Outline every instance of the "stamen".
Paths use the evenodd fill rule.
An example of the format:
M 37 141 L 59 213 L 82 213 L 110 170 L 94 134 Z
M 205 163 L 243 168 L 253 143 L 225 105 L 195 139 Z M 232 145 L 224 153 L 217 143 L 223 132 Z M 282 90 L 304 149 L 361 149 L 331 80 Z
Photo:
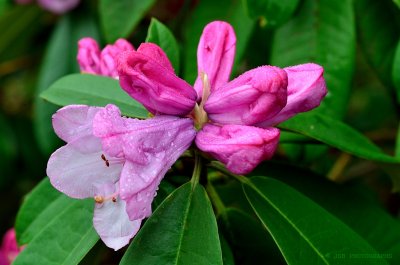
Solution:
M 115 203 L 117 202 L 117 198 L 119 193 L 117 192 L 116 192 L 112 194 L 107 196 L 102 196 L 98 195 L 94 196 L 94 198 L 95 202 L 99 204 L 109 201 L 111 201 Z
M 105 164 L 108 168 L 110 166 L 109 159 L 108 161 L 103 153 L 101 156 L 101 158 L 105 163 Z
M 94 198 L 95 202 L 100 204 L 104 202 L 104 197 L 100 196 L 95 196 Z

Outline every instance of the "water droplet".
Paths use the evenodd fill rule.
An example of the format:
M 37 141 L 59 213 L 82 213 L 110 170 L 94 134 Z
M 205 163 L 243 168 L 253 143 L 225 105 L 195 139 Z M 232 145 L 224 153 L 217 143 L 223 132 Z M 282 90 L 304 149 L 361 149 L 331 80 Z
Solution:
M 139 192 L 136 197 L 137 202 L 141 202 L 143 199 L 141 194 Z

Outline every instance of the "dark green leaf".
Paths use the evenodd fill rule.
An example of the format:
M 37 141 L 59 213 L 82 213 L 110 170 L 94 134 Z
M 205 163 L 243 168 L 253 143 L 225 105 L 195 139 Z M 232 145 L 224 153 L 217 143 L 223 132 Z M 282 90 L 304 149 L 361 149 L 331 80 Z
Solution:
M 124 38 L 128 37 L 135 27 L 146 14 L 155 2 L 155 0 L 121 0 L 117 1 L 111 0 L 100 0 L 99 8 L 100 16 L 104 34 L 106 38 L 107 42 L 113 42 L 119 38 Z
M 370 0 L 358 0 L 354 2 L 359 42 L 362 49 L 366 55 L 367 60 L 368 60 L 378 74 L 379 77 L 385 85 L 392 85 L 392 82 L 390 74 L 392 68 L 395 51 L 400 33 L 400 28 L 396 23 L 396 16 L 399 16 L 399 12 L 391 2 L 384 0 L 380 1 Z
M 185 50 L 184 59 L 185 66 L 183 76 L 186 81 L 193 84 L 197 75 L 197 48 L 202 31 L 207 24 L 214 20 L 224 20 L 230 23 L 233 27 L 235 31 L 237 39 L 236 45 L 236 50 L 235 65 L 239 62 L 246 48 L 247 42 L 250 37 L 254 25 L 254 21 L 249 19 L 244 12 L 243 4 L 241 0 L 222 0 L 218 1 L 210 0 L 201 0 L 194 10 L 189 16 L 189 18 L 185 25 L 184 34 L 184 46 Z
M 48 101 L 57 105 L 62 106 L 73 104 L 82 104 L 94 106 L 104 106 L 108 104 L 114 104 L 118 106 L 123 114 L 131 117 L 144 118 L 148 118 L 148 111 L 140 104 L 123 91 L 119 85 L 118 81 L 111 78 L 87 74 L 71 74 L 73 75 L 66 76 L 53 83 L 48 90 L 44 91 L 41 95 L 41 97 Z
M 400 9 L 400 0 L 393 0 L 393 1 Z
M 397 101 L 398 102 L 400 103 L 400 40 L 399 40 L 394 56 L 394 58 L 392 70 L 392 80 L 394 85 L 396 89 Z
M 254 177 L 242 184 L 247 197 L 253 208 L 260 219 L 271 234 L 278 245 L 288 264 L 387 264 L 371 246 L 367 242 L 351 229 L 335 217 L 303 195 L 290 187 L 275 179 L 263 177 Z M 357 255 L 370 255 L 375 257 L 371 259 L 357 258 Z
M 277 30 L 274 39 L 271 57 L 271 64 L 283 67 L 310 62 L 314 62 L 323 66 L 325 70 L 325 77 L 329 93 L 318 110 L 332 117 L 342 118 L 346 112 L 352 76 L 354 68 L 355 54 L 355 31 L 353 9 L 351 0 L 334 1 L 328 0 L 305 0 L 302 3 L 296 16 L 287 23 Z
M 203 187 L 199 185 L 192 187 L 192 183 L 187 183 L 176 190 L 163 202 L 146 222 L 134 239 L 120 263 L 120 265 L 136 264 L 154 265 L 167 264 L 195 264 L 197 265 L 222 264 L 222 256 L 218 233 L 217 226 L 210 202 Z
M 179 73 L 179 64 L 180 60 L 179 51 L 179 47 L 177 42 L 174 36 L 170 30 L 163 24 L 156 19 L 152 18 L 150 25 L 148 29 L 148 33 L 146 38 L 146 42 L 154 43 L 161 47 L 162 49 L 167 55 L 172 64 L 173 67 L 176 73 Z
M 37 264 L 46 265 L 74 265 L 78 263 L 95 244 L 99 238 L 93 227 L 92 223 L 94 202 L 90 200 L 75 200 L 61 211 L 58 212 L 51 218 L 47 220 L 47 226 L 35 237 L 29 243 L 25 248 L 18 256 L 13 265 Z
M 22 245 L 26 244 L 32 241 L 32 239 L 46 229 L 50 220 L 61 213 L 75 202 L 54 189 L 50 183 L 48 178 L 45 178 L 42 182 L 38 184 L 34 190 L 26 196 L 22 205 L 19 210 L 16 221 L 15 226 L 16 231 L 19 244 Z
M 349 126 L 339 121 L 324 115 L 310 112 L 312 113 L 303 113 L 279 125 L 281 128 L 296 132 L 315 139 L 334 147 L 362 158 L 389 163 L 399 163 L 400 159 L 395 158 L 384 153 L 367 138 Z
M 235 263 L 235 262 L 232 251 L 228 243 L 224 237 L 220 234 L 221 249 L 222 253 L 223 264 L 226 265 L 234 265 Z
M 282 24 L 288 20 L 291 16 L 295 10 L 299 3 L 299 0 L 245 0 L 246 7 L 249 15 L 252 18 L 257 18 L 261 17 L 264 21 L 263 23 L 266 23 L 266 26 L 276 27 Z
M 59 140 L 52 127 L 51 117 L 56 111 L 58 107 L 45 101 L 39 97 L 39 94 L 48 88 L 56 80 L 70 72 L 69 57 L 70 59 L 70 38 L 71 22 L 68 16 L 64 16 L 58 23 L 51 37 L 47 47 L 45 56 L 43 60 L 38 80 L 34 109 L 34 114 L 35 122 L 34 127 L 35 131 L 35 135 L 42 152 L 45 154 L 50 154 L 57 147 Z

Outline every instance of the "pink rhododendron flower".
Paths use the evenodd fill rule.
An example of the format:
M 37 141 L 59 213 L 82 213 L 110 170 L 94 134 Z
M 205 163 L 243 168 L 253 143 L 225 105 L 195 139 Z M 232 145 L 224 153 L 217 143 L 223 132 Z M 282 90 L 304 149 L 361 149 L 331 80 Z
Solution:
M 322 66 L 310 63 L 281 69 L 273 66 L 262 66 L 244 73 L 235 79 L 229 82 L 229 77 L 234 59 L 236 39 L 233 29 L 227 22 L 215 21 L 206 26 L 200 39 L 197 53 L 198 59 L 198 77 L 191 91 L 186 82 L 175 75 L 166 55 L 152 43 L 150 50 L 146 47 L 150 44 L 142 44 L 137 51 L 133 51 L 122 53 L 118 60 L 118 70 L 121 86 L 127 93 L 140 102 L 153 114 L 166 114 L 184 117 L 189 113 L 196 123 L 196 127 L 200 129 L 196 137 L 195 141 L 199 149 L 210 154 L 223 163 L 234 173 L 241 174 L 248 173 L 263 160 L 271 158 L 277 146 L 279 135 L 279 130 L 271 127 L 287 119 L 300 112 L 308 111 L 318 106 L 327 93 Z M 144 53 L 140 51 L 142 47 L 149 52 Z M 198 95 L 193 95 L 195 90 Z
M 143 219 L 151 214 L 151 203 L 159 183 L 166 172 L 185 150 L 189 147 L 195 136 L 192 120 L 169 116 L 159 116 L 146 120 L 131 119 L 122 117 L 118 108 L 112 104 L 105 107 L 92 107 L 81 105 L 71 105 L 63 108 L 53 115 L 53 126 L 56 133 L 67 144 L 54 152 L 50 157 L 47 167 L 47 173 L 53 186 L 60 191 L 73 198 L 81 199 L 86 198 L 94 198 L 96 204 L 93 221 L 96 230 L 106 245 L 117 250 L 126 245 L 137 232 Z M 175 147 L 171 148 L 171 142 L 175 142 Z
M 134 50 L 134 47 L 127 41 L 123 39 L 118 39 L 113 45 L 108 45 L 101 51 L 97 43 L 94 39 L 88 37 L 81 39 L 78 43 L 78 53 L 77 57 L 78 63 L 82 72 L 87 73 L 98 75 L 107 76 L 114 78 L 118 78 L 118 74 L 116 68 L 116 59 L 121 52 Z
M 19 247 L 16 240 L 16 234 L 14 228 L 10 228 L 5 234 L 3 238 L 2 244 L 0 248 L 0 265 L 9 265 L 14 261 L 18 254 L 22 251 L 23 247 Z
M 44 9 L 56 14 L 62 14 L 67 12 L 73 9 L 79 4 L 80 0 L 37 0 L 38 4 Z M 16 0 L 14 1 L 18 4 L 28 4 L 34 1 L 32 0 Z

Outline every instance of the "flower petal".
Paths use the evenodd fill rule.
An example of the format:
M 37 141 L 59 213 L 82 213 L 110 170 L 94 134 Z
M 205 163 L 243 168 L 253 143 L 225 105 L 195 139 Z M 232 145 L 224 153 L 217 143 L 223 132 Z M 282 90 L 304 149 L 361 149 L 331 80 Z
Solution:
M 52 117 L 53 127 L 56 133 L 60 138 L 66 142 L 71 142 L 82 137 L 92 135 L 92 129 L 93 119 L 95 115 L 98 111 L 103 109 L 98 107 L 91 107 L 84 105 L 68 105 L 58 110 Z
M 126 209 L 126 202 L 117 197 L 115 202 L 111 200 L 106 201 L 100 204 L 96 203 L 93 220 L 94 227 L 102 240 L 108 247 L 112 248 L 116 251 L 125 246 L 129 243 L 130 239 L 135 236 L 139 229 L 141 224 L 142 219 L 130 221 Z
M 280 133 L 278 129 L 272 128 L 263 129 L 251 126 L 233 125 L 228 125 L 220 126 L 208 124 L 198 133 L 195 142 L 199 149 L 210 154 L 217 159 L 226 165 L 227 169 L 236 174 L 246 174 L 252 171 L 259 163 L 272 157 L 277 147 Z
M 60 191 L 73 198 L 85 198 L 97 196 L 96 191 L 98 186 L 105 183 L 118 181 L 122 167 L 122 161 L 119 163 L 111 163 L 107 164 L 102 158 L 103 153 L 101 145 L 100 139 L 93 136 L 89 136 L 81 138 L 62 147 L 55 151 L 51 156 L 47 165 L 47 174 L 53 186 Z
M 273 117 L 285 106 L 287 94 L 287 76 L 284 70 L 277 67 L 267 66 L 263 66 L 246 72 L 230 82 L 211 93 L 204 107 L 210 119 L 215 122 L 223 124 L 237 124 L 252 125 Z
M 117 58 L 120 54 L 121 53 L 125 51 L 130 51 L 134 50 L 134 47 L 127 41 L 123 39 L 119 39 L 112 45 L 108 45 L 101 51 L 101 55 L 100 70 L 98 74 L 111 77 L 116 78 L 118 77 L 117 66 Z
M 276 116 L 257 125 L 261 127 L 267 127 L 275 125 L 286 120 L 300 112 L 305 112 L 318 107 L 327 93 L 326 83 L 323 77 L 323 68 L 317 64 L 309 63 L 300 65 L 284 68 L 288 76 L 288 95 L 287 104 Z
M 80 0 L 38 0 L 39 5 L 43 7 L 43 8 L 52 12 L 56 14 L 62 14 L 67 12 L 71 10 L 77 6 L 79 4 Z
M 78 43 L 78 51 L 77 60 L 80 67 L 81 72 L 93 74 L 99 74 L 100 70 L 100 49 L 97 43 L 94 39 L 88 37 L 86 38 L 82 38 Z
M 142 43 L 139 47 L 137 51 L 138 52 L 151 58 L 163 66 L 169 71 L 174 72 L 174 70 L 170 61 L 164 51 L 157 45 L 153 43 Z
M 119 58 L 118 69 L 121 87 L 132 97 L 141 103 L 153 114 L 158 114 L 179 115 L 183 116 L 191 112 L 194 107 L 196 100 L 196 94 L 192 87 L 183 80 L 176 76 L 174 72 L 169 69 L 161 62 L 159 57 L 155 58 L 150 57 L 146 54 L 135 51 L 122 53 Z
M 195 83 L 194 87 L 198 94 L 199 98 L 202 97 L 202 92 L 203 86 L 201 78 L 201 74 L 203 73 L 207 74 L 208 79 L 210 82 L 211 92 L 228 82 L 234 60 L 236 45 L 236 37 L 233 29 L 231 25 L 222 21 L 215 21 L 210 23 L 205 27 L 201 36 L 197 51 L 198 71 L 198 77 Z

